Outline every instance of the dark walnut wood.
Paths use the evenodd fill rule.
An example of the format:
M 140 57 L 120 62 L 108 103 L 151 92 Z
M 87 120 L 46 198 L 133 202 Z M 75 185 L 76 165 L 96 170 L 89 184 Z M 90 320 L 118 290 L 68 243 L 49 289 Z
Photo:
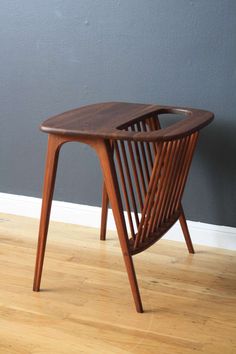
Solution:
M 156 242 L 179 220 L 189 252 L 194 253 L 193 247 L 181 202 L 189 170 L 200 130 L 213 120 L 213 114 L 207 111 L 186 108 L 130 103 L 111 102 L 91 105 L 69 111 L 46 120 L 41 126 L 41 130 L 49 134 L 48 147 L 46 162 L 42 205 L 33 291 L 39 291 L 40 287 L 53 194 L 60 148 L 65 143 L 75 141 L 85 143 L 94 148 L 99 158 L 104 177 L 100 239 L 105 241 L 106 237 L 107 214 L 109 203 L 112 209 L 123 256 L 137 312 L 143 312 L 143 309 L 132 257 L 146 249 Z M 185 118 L 166 128 L 161 128 L 158 116 L 169 113 L 182 114 Z
M 90 105 L 62 113 L 45 121 L 41 126 L 41 130 L 47 133 L 57 134 L 69 136 L 84 137 L 97 137 L 109 139 L 134 140 L 154 141 L 177 138 L 194 132 L 202 128 L 211 122 L 213 118 L 213 113 L 206 111 L 186 108 L 152 105 L 121 102 L 112 102 L 110 103 L 102 103 Z M 169 127 L 158 131 L 146 132 L 131 132 L 125 131 L 126 126 L 146 118 L 166 113 L 183 114 L 186 118 Z

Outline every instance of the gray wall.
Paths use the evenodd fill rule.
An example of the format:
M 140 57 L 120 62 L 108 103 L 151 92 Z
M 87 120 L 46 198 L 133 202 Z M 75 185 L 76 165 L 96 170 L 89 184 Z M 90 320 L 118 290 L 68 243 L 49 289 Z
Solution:
M 188 219 L 232 226 L 236 226 L 236 36 L 236 0 L 230 0 L 46 0 L 2 0 L 0 10 L 0 160 L 0 192 L 40 197 L 41 193 L 46 142 L 46 136 L 38 131 L 39 123 L 49 116 L 78 106 L 101 101 L 117 100 L 190 106 L 215 111 L 216 121 L 202 132 L 184 198 L 184 203 Z M 55 199 L 94 205 L 100 205 L 101 174 L 95 154 L 88 147 L 78 144 L 69 144 L 62 149 Z

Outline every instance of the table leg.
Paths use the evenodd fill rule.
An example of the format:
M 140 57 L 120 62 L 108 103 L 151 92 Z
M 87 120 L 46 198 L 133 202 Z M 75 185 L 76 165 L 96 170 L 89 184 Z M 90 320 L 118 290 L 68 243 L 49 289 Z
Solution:
M 187 224 L 183 208 L 181 205 L 181 213 L 179 219 L 180 223 L 184 236 L 185 240 L 189 253 L 193 254 L 195 253 L 191 239 Z
M 105 240 L 106 238 L 107 221 L 108 211 L 109 200 L 105 184 L 103 181 L 102 201 L 102 208 L 101 221 L 100 236 L 100 240 Z
M 61 144 L 61 139 L 53 135 L 49 135 L 48 141 L 48 145 L 46 161 L 44 183 L 41 213 L 39 231 L 37 252 L 35 270 L 33 289 L 35 291 L 39 291 L 42 273 L 45 252 L 47 237 L 50 215 L 52 201 L 55 183 L 59 152 Z
M 134 267 L 132 257 L 129 250 L 129 247 L 127 231 L 123 213 L 122 203 L 119 188 L 111 147 L 108 141 L 99 141 L 94 146 L 98 154 L 100 161 L 104 177 L 107 192 L 112 209 L 116 225 L 124 260 L 127 271 L 130 284 L 137 312 L 143 312 L 142 304 L 137 281 Z

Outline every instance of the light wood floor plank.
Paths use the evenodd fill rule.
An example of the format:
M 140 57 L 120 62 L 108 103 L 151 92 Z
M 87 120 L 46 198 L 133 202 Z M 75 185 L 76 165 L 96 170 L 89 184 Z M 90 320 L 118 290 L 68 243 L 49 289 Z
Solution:
M 213 353 L 236 354 L 236 252 L 196 246 L 197 254 L 189 255 L 184 243 L 162 240 L 148 250 L 134 257 L 135 264 L 145 311 L 145 314 L 137 314 L 134 307 L 117 237 L 115 232 L 109 232 L 107 242 L 99 241 L 99 230 L 54 222 L 50 226 L 42 283 L 42 290 L 39 294 L 32 292 L 32 285 L 37 237 L 38 220 L 16 216 L 0 214 L 0 354 L 24 354 L 35 353 L 62 354 L 66 353 L 117 354 L 170 354 Z

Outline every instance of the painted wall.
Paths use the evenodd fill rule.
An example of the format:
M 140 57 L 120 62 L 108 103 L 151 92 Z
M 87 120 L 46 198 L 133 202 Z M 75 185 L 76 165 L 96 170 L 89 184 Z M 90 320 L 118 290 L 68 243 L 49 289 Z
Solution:
M 189 106 L 212 110 L 216 116 L 215 122 L 203 131 L 200 140 L 189 178 L 184 200 L 187 217 L 192 220 L 231 226 L 236 226 L 236 34 L 236 0 L 230 0 L 87 0 L 10 0 L 1 0 L 0 16 L 0 192 L 40 197 L 41 192 L 46 144 L 46 136 L 38 131 L 39 123 L 47 117 L 75 107 L 96 102 L 114 100 Z M 95 154 L 88 147 L 77 144 L 69 144 L 62 149 L 55 195 L 55 199 L 91 205 L 100 205 L 101 174 Z

